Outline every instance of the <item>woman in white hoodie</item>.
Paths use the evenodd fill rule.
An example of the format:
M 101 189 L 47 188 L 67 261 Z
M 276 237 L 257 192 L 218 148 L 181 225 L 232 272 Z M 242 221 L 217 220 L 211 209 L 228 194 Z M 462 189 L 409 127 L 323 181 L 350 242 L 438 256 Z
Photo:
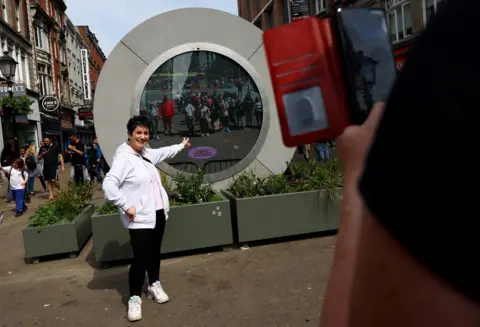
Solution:
M 141 292 L 146 272 L 148 275 L 149 283 L 147 295 L 158 303 L 164 303 L 170 300 L 160 284 L 159 278 L 161 245 L 169 209 L 169 200 L 155 165 L 166 159 L 171 158 L 190 145 L 188 138 L 184 138 L 180 144 L 156 149 L 144 148 L 149 140 L 149 121 L 147 116 L 135 116 L 130 119 L 127 124 L 128 141 L 118 147 L 114 155 L 111 169 L 105 177 L 103 184 L 103 189 L 106 199 L 118 207 L 124 226 L 129 229 L 131 243 L 133 251 L 133 258 L 129 272 L 129 280 L 130 296 L 127 317 L 129 321 L 136 321 L 142 319 L 141 300 Z

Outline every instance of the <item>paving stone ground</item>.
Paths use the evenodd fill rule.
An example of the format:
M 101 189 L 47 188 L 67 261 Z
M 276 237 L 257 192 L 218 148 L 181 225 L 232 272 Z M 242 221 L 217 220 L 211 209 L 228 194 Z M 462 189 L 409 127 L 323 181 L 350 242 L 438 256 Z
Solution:
M 172 301 L 160 306 L 144 298 L 144 319 L 135 326 L 204 327 L 221 327 L 318 326 L 319 315 L 335 249 L 335 235 L 264 245 L 252 245 L 246 250 L 216 251 L 166 259 L 162 261 L 161 280 Z M 21 230 L 27 225 L 28 215 L 15 219 L 2 199 L 2 210 L 6 210 L 4 222 L 0 226 L 0 311 L 0 327 L 36 326 L 63 327 L 130 326 L 125 317 L 125 305 L 128 290 L 127 281 L 128 264 L 122 263 L 108 269 L 100 269 L 95 261 L 91 240 L 76 259 L 61 258 L 32 265 L 25 265 Z M 30 205 L 29 215 L 44 202 L 43 195 L 37 195 Z M 95 201 L 101 202 L 102 196 L 99 190 L 95 196 Z M 61 175 L 62 184 L 66 181 L 66 175 Z

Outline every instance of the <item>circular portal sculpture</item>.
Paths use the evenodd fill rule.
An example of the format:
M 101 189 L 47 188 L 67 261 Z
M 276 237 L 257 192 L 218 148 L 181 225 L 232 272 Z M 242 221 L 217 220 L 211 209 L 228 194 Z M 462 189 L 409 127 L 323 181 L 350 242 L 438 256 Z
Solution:
M 232 177 L 246 170 L 252 170 L 260 176 L 284 172 L 287 162 L 292 159 L 295 149 L 285 147 L 282 142 L 275 102 L 262 40 L 262 31 L 242 18 L 220 11 L 200 8 L 187 8 L 168 12 L 154 17 L 137 26 L 118 43 L 106 61 L 97 84 L 94 105 L 96 131 L 106 159 L 109 163 L 117 146 L 126 140 L 126 122 L 133 115 L 141 113 L 158 117 L 153 123 L 151 148 L 181 142 L 181 135 L 192 135 L 192 149 L 183 152 L 177 161 L 162 162 L 159 169 L 172 176 L 180 172 L 195 173 L 199 168 L 205 171 L 205 181 L 214 183 L 215 188 L 225 188 Z M 205 106 L 210 110 L 210 116 L 203 115 Z M 188 27 L 180 22 L 189 21 Z M 195 109 L 192 113 L 190 105 Z

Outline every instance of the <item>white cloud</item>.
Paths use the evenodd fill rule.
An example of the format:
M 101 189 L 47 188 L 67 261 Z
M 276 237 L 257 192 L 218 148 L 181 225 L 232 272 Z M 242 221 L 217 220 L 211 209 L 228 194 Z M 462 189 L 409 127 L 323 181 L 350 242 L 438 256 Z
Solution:
M 88 25 L 99 41 L 100 46 L 107 56 L 116 44 L 132 29 L 146 20 L 154 16 L 170 10 L 189 7 L 202 7 L 222 10 L 237 15 L 238 11 L 237 0 L 67 0 L 67 14 L 71 21 L 76 25 Z

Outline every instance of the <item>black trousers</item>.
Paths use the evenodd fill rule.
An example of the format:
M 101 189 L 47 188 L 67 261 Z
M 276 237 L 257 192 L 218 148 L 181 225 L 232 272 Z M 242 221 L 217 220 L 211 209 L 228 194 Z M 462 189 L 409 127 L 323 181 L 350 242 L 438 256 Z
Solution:
M 74 167 L 74 177 L 75 183 L 80 183 L 84 182 L 84 166 L 82 165 L 75 164 Z
M 146 272 L 148 275 L 149 283 L 151 284 L 159 280 L 160 270 L 160 255 L 162 242 L 166 223 L 164 209 L 156 211 L 156 224 L 154 229 L 129 229 L 130 237 L 133 253 L 133 258 L 129 272 L 129 282 L 130 296 L 141 296 L 141 290 L 143 286 Z

